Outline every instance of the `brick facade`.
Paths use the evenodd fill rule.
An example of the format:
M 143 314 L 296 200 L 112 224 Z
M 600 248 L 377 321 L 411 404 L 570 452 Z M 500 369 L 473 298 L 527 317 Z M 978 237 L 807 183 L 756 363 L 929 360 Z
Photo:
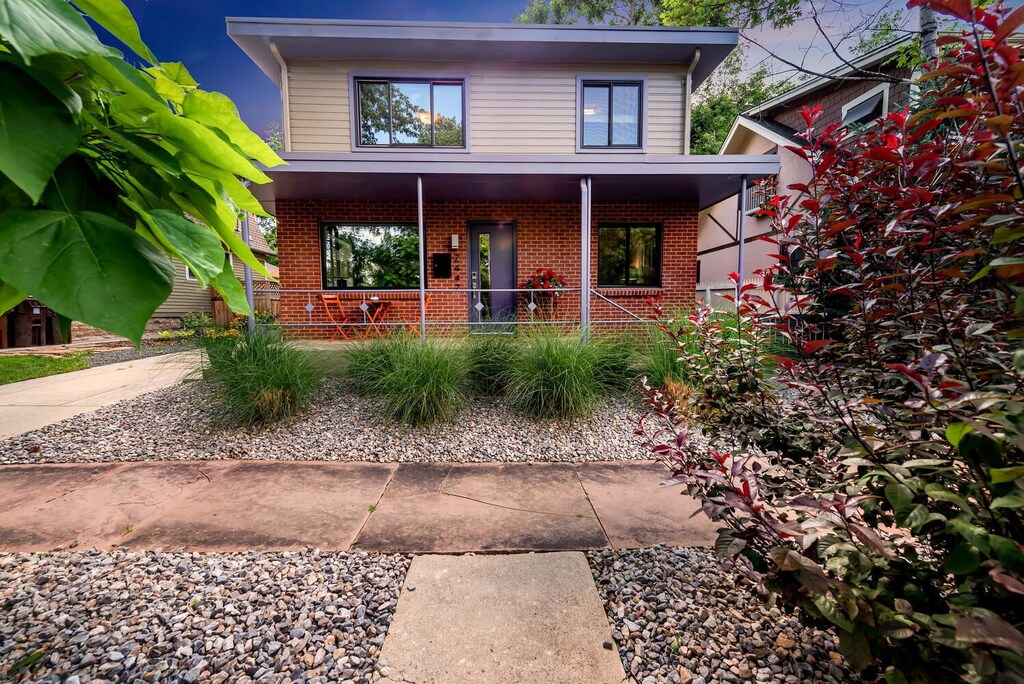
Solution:
M 516 225 L 517 286 L 539 267 L 552 268 L 566 277 L 568 287 L 580 286 L 580 205 L 576 202 L 458 202 L 425 202 L 424 207 L 428 279 L 427 289 L 468 288 L 467 259 L 467 233 L 469 221 L 514 221 Z M 278 246 L 281 286 L 281 320 L 286 324 L 317 322 L 321 327 L 288 329 L 296 336 L 327 337 L 332 331 L 318 293 L 294 292 L 321 290 L 322 284 L 319 221 L 383 222 L 417 222 L 416 202 L 307 200 L 277 200 Z M 592 286 L 596 287 L 597 227 L 602 222 L 652 221 L 662 224 L 662 289 L 666 303 L 682 307 L 693 303 L 696 280 L 697 212 L 695 205 L 681 202 L 661 202 L 593 203 L 591 264 Z M 464 330 L 469 308 L 466 293 L 433 293 L 426 314 L 429 322 L 462 322 L 456 329 Z M 418 321 L 418 291 L 389 291 L 381 295 L 393 304 L 390 321 Z M 655 288 L 638 289 L 597 290 L 628 310 L 646 315 L 645 296 L 659 292 Z M 439 252 L 452 253 L 452 278 L 439 279 L 430 277 L 430 254 Z M 559 301 L 556 314 L 559 320 L 579 320 L 579 294 L 567 292 Z M 591 320 L 623 319 L 626 315 L 596 297 L 592 299 Z M 345 309 L 349 316 L 357 319 L 362 295 L 353 294 Z M 459 235 L 459 249 L 450 250 L 450 235 Z M 315 309 L 310 313 L 306 307 L 311 301 Z M 444 326 L 434 325 L 431 330 L 439 330 Z

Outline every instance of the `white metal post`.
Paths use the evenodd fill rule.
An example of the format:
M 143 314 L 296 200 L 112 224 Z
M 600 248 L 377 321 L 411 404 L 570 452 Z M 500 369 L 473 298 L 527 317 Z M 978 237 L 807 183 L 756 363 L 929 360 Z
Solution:
M 417 174 L 417 200 L 418 222 L 419 262 L 419 292 L 420 314 L 420 323 L 421 341 L 425 341 L 426 333 L 426 323 L 425 280 L 426 276 L 425 265 L 425 239 L 424 220 L 422 176 Z
M 251 334 L 255 329 L 255 321 L 253 309 L 254 305 L 254 298 L 252 270 L 248 263 L 243 262 L 243 273 L 245 294 L 251 313 L 247 321 L 247 329 Z M 241 229 L 241 236 L 243 241 L 247 247 L 251 246 L 251 242 L 249 226 L 249 213 L 244 211 L 243 215 Z
M 580 311 L 581 333 L 585 343 L 589 337 L 590 313 L 590 264 L 591 242 L 591 184 L 590 177 L 581 178 L 581 252 Z
M 744 278 L 744 226 L 747 209 L 746 205 L 747 175 L 742 175 L 740 181 L 740 190 L 738 200 L 737 239 L 738 252 L 737 261 L 737 268 L 738 280 L 736 284 L 736 305 L 739 306 L 739 297 Z

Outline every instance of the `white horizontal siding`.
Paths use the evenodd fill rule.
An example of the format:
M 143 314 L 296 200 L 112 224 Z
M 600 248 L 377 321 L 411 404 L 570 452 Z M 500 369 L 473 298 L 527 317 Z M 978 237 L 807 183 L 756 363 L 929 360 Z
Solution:
M 469 76 L 470 143 L 472 152 L 492 154 L 573 154 L 576 148 L 576 76 L 583 74 L 608 74 L 639 75 L 647 77 L 647 152 L 651 154 L 681 154 L 683 150 L 684 65 L 654 66 L 623 65 L 463 64 L 441 63 L 436 64 L 385 62 L 350 63 L 330 62 L 297 62 L 288 64 L 290 143 L 292 151 L 351 151 L 351 115 L 349 97 L 349 75 L 399 74 L 428 77 L 458 74 Z

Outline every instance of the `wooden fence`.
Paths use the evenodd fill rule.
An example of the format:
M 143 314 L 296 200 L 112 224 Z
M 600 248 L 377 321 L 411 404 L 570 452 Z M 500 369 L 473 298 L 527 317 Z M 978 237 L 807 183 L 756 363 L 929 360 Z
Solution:
M 280 284 L 272 281 L 254 281 L 253 286 L 253 309 L 261 312 L 268 311 L 277 319 L 280 315 Z M 219 327 L 227 327 L 231 325 L 234 315 L 220 296 L 214 291 L 212 302 L 212 315 L 215 325 Z

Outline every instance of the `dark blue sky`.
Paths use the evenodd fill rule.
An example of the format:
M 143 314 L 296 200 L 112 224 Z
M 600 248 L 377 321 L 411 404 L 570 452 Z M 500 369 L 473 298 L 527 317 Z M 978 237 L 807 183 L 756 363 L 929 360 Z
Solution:
M 224 22 L 226 16 L 258 16 L 369 19 L 507 22 L 527 4 L 527 0 L 206 0 L 126 0 L 138 23 L 144 39 L 161 61 L 183 61 L 203 89 L 223 92 L 235 101 L 244 120 L 258 133 L 262 133 L 270 122 L 281 121 L 278 89 L 227 36 Z

